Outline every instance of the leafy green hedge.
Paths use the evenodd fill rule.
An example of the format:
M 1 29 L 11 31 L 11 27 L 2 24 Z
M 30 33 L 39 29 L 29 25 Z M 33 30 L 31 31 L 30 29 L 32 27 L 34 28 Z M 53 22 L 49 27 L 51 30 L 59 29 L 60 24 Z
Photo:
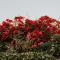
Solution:
M 56 60 L 53 56 L 48 54 L 45 52 L 30 52 L 18 53 L 13 53 L 9 52 L 11 53 L 7 52 L 9 53 L 5 52 L 7 53 L 1 52 L 0 55 L 0 60 Z

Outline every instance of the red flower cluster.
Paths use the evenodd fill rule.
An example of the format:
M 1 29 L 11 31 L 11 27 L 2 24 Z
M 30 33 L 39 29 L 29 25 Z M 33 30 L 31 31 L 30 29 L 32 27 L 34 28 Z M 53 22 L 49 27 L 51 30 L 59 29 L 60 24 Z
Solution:
M 0 24 L 0 40 L 2 41 L 9 40 L 7 39 L 12 38 L 12 41 L 14 37 L 15 38 L 20 37 L 20 35 L 23 39 L 23 36 L 25 40 L 33 41 L 32 42 L 32 46 L 31 44 L 32 48 L 34 48 L 41 45 L 41 44 L 45 44 L 44 43 L 51 40 L 51 36 L 53 36 L 55 34 L 60 34 L 60 22 L 55 19 L 51 18 L 47 16 L 43 16 L 37 20 L 35 20 L 25 19 L 25 17 L 19 16 L 20 17 L 15 17 L 14 20 L 6 19 L 7 20 L 1 23 L 3 24 Z M 24 22 L 25 20 L 25 24 Z M 17 37 L 15 37 L 15 36 L 16 36 Z M 21 38 L 19 38 L 19 39 L 20 39 Z
M 27 38 L 28 40 L 32 40 L 33 41 L 32 45 L 32 49 L 34 46 L 34 48 L 38 46 L 39 46 L 45 42 L 46 42 L 50 41 L 52 36 L 55 34 L 60 34 L 60 22 L 55 19 L 53 19 L 47 16 L 43 16 L 37 20 L 33 20 L 35 21 L 27 19 L 26 21 L 26 25 L 30 26 L 29 27 L 28 29 Z

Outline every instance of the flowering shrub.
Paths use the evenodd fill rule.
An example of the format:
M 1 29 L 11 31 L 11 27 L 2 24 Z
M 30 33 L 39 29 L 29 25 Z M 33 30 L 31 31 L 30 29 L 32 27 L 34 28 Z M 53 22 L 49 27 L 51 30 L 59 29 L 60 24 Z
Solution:
M 32 51 L 37 51 L 35 52 L 40 51 L 48 51 L 46 52 L 53 54 L 51 55 L 56 55 L 55 52 L 58 51 L 56 52 L 60 53 L 60 41 L 59 41 L 60 39 L 60 21 L 59 21 L 48 16 L 43 16 L 36 20 L 31 20 L 27 18 L 20 16 L 19 17 L 15 17 L 13 20 L 7 19 L 6 20 L 1 23 L 3 24 L 0 24 L 0 44 L 1 42 L 0 47 L 0 51 L 6 51 L 12 48 L 13 50 L 19 53 L 21 52 Z M 59 43 L 59 47 L 58 48 L 58 43 Z M 57 50 L 55 50 L 56 47 Z M 52 52 L 54 53 L 51 53 Z

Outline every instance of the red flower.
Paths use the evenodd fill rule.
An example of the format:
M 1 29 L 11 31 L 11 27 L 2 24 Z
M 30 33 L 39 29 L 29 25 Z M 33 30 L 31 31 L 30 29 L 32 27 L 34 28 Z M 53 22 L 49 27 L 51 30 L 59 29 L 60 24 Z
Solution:
M 37 38 L 35 37 L 31 37 L 32 40 L 37 40 Z
M 16 45 L 16 40 L 14 40 L 11 42 L 12 46 Z
M 44 44 L 44 42 L 40 42 L 40 45 Z
M 3 28 L 2 29 L 2 25 L 0 25 L 0 32 L 2 32 Z
M 56 22 L 56 19 L 52 19 L 52 18 L 49 20 L 51 24 L 53 21 L 53 23 Z
M 43 16 L 40 18 L 38 19 L 43 22 L 45 20 L 49 19 L 49 17 L 47 16 Z
M 18 30 L 14 30 L 13 34 L 15 35 L 18 34 Z
M 33 34 L 39 37 L 43 35 L 42 31 L 34 30 Z
M 9 29 L 12 31 L 13 31 L 17 28 L 13 26 Z
M 25 26 L 25 30 L 28 30 L 26 31 L 30 30 L 30 27 L 29 26 Z
M 57 34 L 60 34 L 60 30 L 59 31 L 58 29 Z
M 15 16 L 14 20 L 18 21 L 22 21 L 20 20 L 25 18 L 21 16 L 20 16 L 16 17 Z
M 38 46 L 40 46 L 40 43 L 38 43 Z
M 5 40 L 9 37 L 10 31 L 11 30 L 9 30 L 5 31 L 2 35 L 1 40 Z
M 26 19 L 26 24 L 31 25 L 33 25 L 33 21 L 28 19 Z
M 9 19 L 6 19 L 6 21 L 10 23 L 11 22 L 13 21 Z
M 5 26 L 9 25 L 9 23 L 4 21 L 3 23 L 2 21 L 2 25 Z
M 18 29 L 20 29 L 24 28 L 24 24 L 18 24 Z
M 35 41 L 33 45 L 37 45 L 37 41 L 36 43 Z
M 45 42 L 42 42 L 38 43 L 38 46 L 45 44 L 43 43 Z
M 36 45 L 32 45 L 32 48 L 36 48 L 38 46 Z
M 2 32 L 2 29 L 0 29 L 0 32 Z
M 39 43 L 42 41 L 38 40 L 36 41 Z
M 47 33 L 48 32 L 51 32 L 51 28 L 46 28 Z

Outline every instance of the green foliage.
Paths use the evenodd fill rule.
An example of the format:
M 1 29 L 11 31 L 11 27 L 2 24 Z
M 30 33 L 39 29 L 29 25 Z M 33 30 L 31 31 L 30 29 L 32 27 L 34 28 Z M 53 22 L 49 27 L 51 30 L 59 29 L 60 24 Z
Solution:
M 50 55 L 45 52 L 30 52 L 18 53 L 19 54 L 15 53 L 10 53 L 12 52 L 8 53 L 10 52 L 6 53 L 8 52 L 2 53 L 4 52 L 0 53 L 0 60 L 57 60 L 52 56 Z
M 5 52 L 7 49 L 6 43 L 4 42 L 0 42 L 0 52 Z
M 55 40 L 60 41 L 60 34 L 56 34 L 53 36 L 53 40 L 54 38 Z

